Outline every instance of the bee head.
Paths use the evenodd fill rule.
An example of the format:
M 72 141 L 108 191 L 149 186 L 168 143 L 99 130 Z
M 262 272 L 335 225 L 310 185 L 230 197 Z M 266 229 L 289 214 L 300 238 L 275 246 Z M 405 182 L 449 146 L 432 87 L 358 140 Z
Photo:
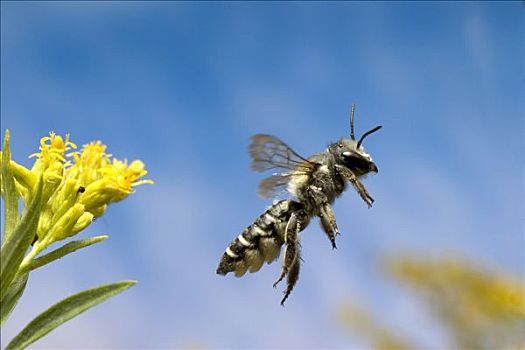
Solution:
M 366 151 L 362 145 L 363 140 L 369 135 L 379 130 L 383 126 L 378 126 L 364 133 L 358 141 L 356 141 L 354 131 L 354 122 L 355 104 L 352 104 L 352 108 L 350 118 L 350 139 L 342 139 L 337 142 L 330 145 L 328 151 L 333 154 L 337 163 L 343 165 L 353 171 L 357 176 L 361 176 L 371 172 L 377 173 L 378 169 L 371 156 Z

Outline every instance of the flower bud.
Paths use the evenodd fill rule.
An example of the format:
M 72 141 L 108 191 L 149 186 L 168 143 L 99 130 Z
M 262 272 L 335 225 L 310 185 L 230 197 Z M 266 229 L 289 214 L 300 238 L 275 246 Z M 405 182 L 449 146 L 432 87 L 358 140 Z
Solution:
M 50 244 L 55 241 L 62 240 L 74 234 L 73 229 L 79 220 L 85 212 L 85 206 L 77 203 L 70 208 L 56 223 L 50 230 L 46 238 L 47 243 Z
M 46 237 L 48 232 L 51 227 L 52 221 L 52 217 L 53 213 L 52 212 L 47 205 L 41 212 L 37 228 L 37 234 L 39 238 L 39 240 L 41 240 Z
M 62 182 L 64 165 L 61 161 L 54 161 L 44 172 L 44 178 L 43 176 L 44 182 L 43 193 L 42 197 L 45 204 L 56 190 Z
M 71 232 L 73 234 L 75 234 L 81 231 L 87 227 L 93 220 L 94 219 L 94 215 L 92 213 L 88 212 L 84 212 L 77 222 L 74 226 Z
M 95 214 L 100 211 L 100 209 L 96 210 L 95 209 L 106 206 L 110 203 L 118 200 L 121 194 L 115 186 L 111 182 L 104 178 L 103 178 L 93 182 L 87 186 L 85 193 L 83 193 L 79 201 L 86 206 L 86 210 Z
M 66 210 L 70 207 L 76 202 L 78 194 L 78 190 L 80 186 L 76 179 L 68 179 L 64 181 L 62 185 L 50 200 L 50 202 L 52 209 L 55 214 L 55 219 L 57 219 L 64 214 Z

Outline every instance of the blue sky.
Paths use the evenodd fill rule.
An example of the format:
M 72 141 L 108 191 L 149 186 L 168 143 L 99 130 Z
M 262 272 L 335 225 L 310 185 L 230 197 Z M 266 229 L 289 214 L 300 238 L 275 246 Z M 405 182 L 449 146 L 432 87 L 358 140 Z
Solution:
M 136 194 L 114 206 L 82 236 L 110 234 L 110 240 L 33 274 L 24 298 L 1 334 L 9 338 L 41 310 L 69 294 L 94 285 L 125 279 L 139 279 L 137 287 L 72 321 L 34 345 L 38 348 L 186 347 L 195 345 L 213 348 L 367 347 L 363 340 L 345 331 L 336 321 L 340 303 L 350 300 L 372 311 L 384 323 L 433 347 L 447 345 L 441 330 L 406 290 L 384 277 L 378 264 L 386 257 L 403 253 L 425 256 L 463 256 L 523 278 L 524 254 L 523 218 L 524 202 L 523 5 L 519 2 L 387 2 L 316 3 L 182 2 L 1 2 L 1 115 L 2 129 L 10 128 L 14 158 L 29 166 L 26 156 L 36 151 L 39 138 L 51 131 L 70 135 L 79 145 L 100 138 L 117 158 L 143 159 L 156 185 L 138 188 Z M 225 247 L 272 202 L 256 197 L 257 182 L 264 176 L 250 171 L 247 150 L 250 135 L 264 132 L 280 137 L 303 156 L 323 150 L 328 143 L 348 135 L 348 114 L 352 101 L 357 103 L 356 126 L 359 134 L 380 123 L 385 127 L 365 141 L 381 172 L 364 183 L 376 200 L 371 210 L 350 189 L 334 205 L 342 235 L 335 252 L 315 222 L 302 235 L 304 263 L 300 280 L 284 309 L 279 304 L 281 293 L 271 287 L 280 270 L 278 263 L 241 278 L 215 276 L 215 268 Z

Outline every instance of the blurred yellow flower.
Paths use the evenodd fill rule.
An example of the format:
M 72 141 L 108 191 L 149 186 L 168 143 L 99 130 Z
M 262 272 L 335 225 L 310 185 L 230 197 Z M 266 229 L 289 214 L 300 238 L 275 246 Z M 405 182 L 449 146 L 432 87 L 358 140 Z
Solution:
M 525 349 L 525 286 L 523 282 L 502 271 L 484 268 L 480 265 L 457 257 L 437 258 L 401 256 L 386 261 L 386 271 L 400 282 L 410 287 L 421 299 L 435 318 L 440 321 L 448 333 L 450 342 L 456 349 Z M 406 340 L 400 340 L 399 335 L 385 327 L 371 316 L 355 307 L 346 306 L 342 308 L 342 319 L 347 327 L 368 340 L 375 349 L 391 348 L 396 349 L 419 349 L 423 347 Z
M 512 315 L 518 317 L 525 318 L 525 286 L 510 276 L 500 271 L 496 272 L 484 269 L 461 259 L 452 258 L 440 259 L 439 260 L 406 258 L 393 261 L 389 266 L 389 271 L 397 278 L 416 288 L 422 292 L 427 293 L 434 297 L 436 293 L 441 293 L 441 299 L 448 298 L 452 300 L 451 304 L 457 304 L 449 311 L 458 313 L 464 308 L 465 317 L 505 318 Z

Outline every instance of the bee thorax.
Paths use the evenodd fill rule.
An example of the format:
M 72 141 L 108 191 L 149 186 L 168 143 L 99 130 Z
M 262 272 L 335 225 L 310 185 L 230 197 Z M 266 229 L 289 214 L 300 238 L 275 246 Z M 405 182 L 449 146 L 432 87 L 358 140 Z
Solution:
M 303 175 L 297 175 L 292 177 L 288 184 L 287 191 L 297 198 L 300 198 L 301 194 L 301 190 L 308 184 L 310 177 L 311 176 Z

